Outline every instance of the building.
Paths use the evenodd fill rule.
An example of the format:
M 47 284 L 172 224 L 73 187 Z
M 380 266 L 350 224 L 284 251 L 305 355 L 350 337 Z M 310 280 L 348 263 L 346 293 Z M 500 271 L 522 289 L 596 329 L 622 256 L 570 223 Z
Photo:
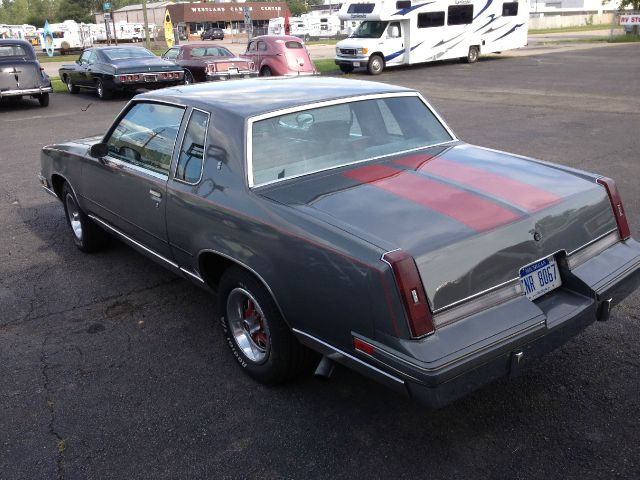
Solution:
M 130 5 L 113 11 L 112 14 L 113 18 L 116 23 L 122 22 L 131 23 L 144 23 L 144 17 L 142 4 L 138 4 L 136 5 Z M 148 23 L 158 26 L 162 26 L 164 22 L 164 15 L 167 6 L 172 4 L 174 2 L 153 2 L 151 3 L 147 3 L 147 9 Z M 104 12 L 95 13 L 96 23 L 99 24 L 104 24 Z
M 286 2 L 255 2 L 233 3 L 202 3 L 183 3 L 167 5 L 167 9 L 171 15 L 172 23 L 176 26 L 182 36 L 194 35 L 208 28 L 217 27 L 232 33 L 244 30 L 244 22 L 243 7 L 249 7 L 251 14 L 252 23 L 254 30 L 267 30 L 269 19 L 291 15 Z

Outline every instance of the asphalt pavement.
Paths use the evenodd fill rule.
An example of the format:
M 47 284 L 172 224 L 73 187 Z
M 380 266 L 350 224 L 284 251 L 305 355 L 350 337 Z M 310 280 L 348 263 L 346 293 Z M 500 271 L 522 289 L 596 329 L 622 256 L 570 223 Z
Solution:
M 596 324 L 534 365 L 519 378 L 498 381 L 443 409 L 432 411 L 342 367 L 327 382 L 308 377 L 286 387 L 268 388 L 257 384 L 242 373 L 226 347 L 212 310 L 216 299 L 117 242 L 100 254 L 86 255 L 75 249 L 60 203 L 38 187 L 39 151 L 45 145 L 103 132 L 128 100 L 124 97 L 102 102 L 90 93 L 53 94 L 49 108 L 40 108 L 35 100 L 0 104 L 0 312 L 0 479 L 369 478 L 485 479 L 640 479 L 640 292 L 636 292 L 612 312 L 610 321 Z M 640 48 L 632 44 L 567 51 L 546 55 L 490 57 L 470 66 L 452 61 L 386 71 L 375 79 L 420 89 L 463 140 L 605 174 L 617 180 L 635 238 L 640 238 Z M 372 80 L 362 73 L 351 77 Z

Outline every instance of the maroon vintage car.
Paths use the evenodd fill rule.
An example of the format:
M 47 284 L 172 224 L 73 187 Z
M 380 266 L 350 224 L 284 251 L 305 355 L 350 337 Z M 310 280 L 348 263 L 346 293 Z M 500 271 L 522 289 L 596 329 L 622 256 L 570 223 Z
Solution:
M 223 46 L 208 44 L 186 44 L 171 48 L 163 54 L 162 58 L 173 61 L 185 69 L 185 84 L 207 81 L 254 77 L 258 75 L 254 62 L 248 59 L 236 57 L 233 53 Z
M 248 45 L 247 50 L 241 57 L 251 59 L 256 65 L 260 76 L 287 76 L 310 75 L 317 75 L 318 73 L 312 60 L 311 59 L 307 50 L 300 38 L 292 36 L 282 35 L 266 35 L 253 38 Z

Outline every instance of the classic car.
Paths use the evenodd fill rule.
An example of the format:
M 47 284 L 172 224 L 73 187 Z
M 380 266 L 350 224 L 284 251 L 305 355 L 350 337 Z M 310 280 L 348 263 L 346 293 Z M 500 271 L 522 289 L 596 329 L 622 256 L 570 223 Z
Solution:
M 74 242 L 85 253 L 102 249 L 111 234 L 193 283 L 217 293 L 218 318 L 232 356 L 253 379 L 270 384 L 282 383 L 315 366 L 317 374 L 328 374 L 337 361 L 432 406 L 441 406 L 497 378 L 515 374 L 595 321 L 608 319 L 610 310 L 640 284 L 640 244 L 634 240 L 613 179 L 461 142 L 418 92 L 391 85 L 335 78 L 297 77 L 200 84 L 165 89 L 135 96 L 104 135 L 48 146 L 42 150 L 40 181 L 45 189 L 62 202 Z
M 173 47 L 169 49 L 163 54 L 162 58 L 176 63 L 184 69 L 184 83 L 189 84 L 197 82 L 247 78 L 259 76 L 253 61 L 237 57 L 225 47 L 211 44 L 196 44 L 192 43 Z
M 206 30 L 201 33 L 201 40 L 217 40 L 215 39 L 223 40 L 224 38 L 224 33 L 223 29 L 219 28 L 211 28 L 207 30 Z
M 7 39 L 0 39 L 0 99 L 8 97 L 18 98 L 26 96 L 35 97 L 43 108 L 49 105 L 49 95 L 52 91 L 51 81 L 38 62 L 34 48 L 29 42 L 23 40 Z
M 148 89 L 162 88 L 182 84 L 184 79 L 184 70 L 174 63 L 160 58 L 145 48 L 136 46 L 106 46 L 86 48 L 75 63 L 62 65 L 59 71 L 59 77 L 66 85 L 69 92 L 73 94 L 78 93 L 81 88 L 95 90 L 100 99 L 110 99 L 116 91 L 134 91 L 141 88 Z
M 311 59 L 307 50 L 299 37 L 284 35 L 265 35 L 255 37 L 249 42 L 246 52 L 240 56 L 253 60 L 260 76 L 291 76 L 318 75 L 315 65 Z

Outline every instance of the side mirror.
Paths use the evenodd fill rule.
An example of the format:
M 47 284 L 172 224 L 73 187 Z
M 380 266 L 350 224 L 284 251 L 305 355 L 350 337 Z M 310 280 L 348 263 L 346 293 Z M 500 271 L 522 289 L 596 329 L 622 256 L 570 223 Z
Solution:
M 90 151 L 89 152 L 91 157 L 96 158 L 102 158 L 108 155 L 108 145 L 105 143 L 96 143 L 90 147 Z

